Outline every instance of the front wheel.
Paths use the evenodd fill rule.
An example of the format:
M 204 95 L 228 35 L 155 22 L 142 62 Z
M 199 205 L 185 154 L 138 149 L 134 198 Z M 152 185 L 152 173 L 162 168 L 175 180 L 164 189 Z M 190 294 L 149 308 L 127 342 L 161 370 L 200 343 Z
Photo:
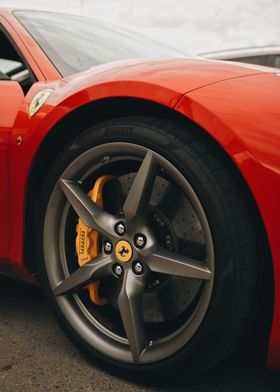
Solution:
M 100 124 L 79 135 L 62 153 L 54 165 L 42 193 L 39 250 L 40 268 L 44 286 L 63 327 L 75 343 L 100 361 L 128 375 L 147 377 L 191 376 L 204 370 L 225 356 L 245 333 L 253 316 L 259 278 L 259 268 L 254 227 L 240 184 L 234 173 L 204 136 L 161 120 L 150 118 L 122 118 Z

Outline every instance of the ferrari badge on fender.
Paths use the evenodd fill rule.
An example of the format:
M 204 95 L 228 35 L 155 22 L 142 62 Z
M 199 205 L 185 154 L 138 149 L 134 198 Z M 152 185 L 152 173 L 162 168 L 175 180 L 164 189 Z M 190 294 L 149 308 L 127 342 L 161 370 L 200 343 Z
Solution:
M 34 97 L 31 102 L 29 106 L 28 113 L 30 118 L 34 116 L 43 105 L 46 101 L 52 92 L 54 90 L 50 89 L 45 89 L 45 90 L 38 92 Z

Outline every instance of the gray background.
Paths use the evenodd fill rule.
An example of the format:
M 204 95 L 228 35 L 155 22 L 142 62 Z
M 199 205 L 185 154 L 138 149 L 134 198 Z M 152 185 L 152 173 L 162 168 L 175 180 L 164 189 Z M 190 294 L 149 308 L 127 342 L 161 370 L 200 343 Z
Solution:
M 149 35 L 170 43 L 188 52 L 197 53 L 208 51 L 258 45 L 279 44 L 280 30 L 279 18 L 280 14 L 280 0 L 274 0 L 0 0 L 0 7 L 11 7 L 45 9 L 82 14 L 93 17 L 124 25 L 128 25 Z

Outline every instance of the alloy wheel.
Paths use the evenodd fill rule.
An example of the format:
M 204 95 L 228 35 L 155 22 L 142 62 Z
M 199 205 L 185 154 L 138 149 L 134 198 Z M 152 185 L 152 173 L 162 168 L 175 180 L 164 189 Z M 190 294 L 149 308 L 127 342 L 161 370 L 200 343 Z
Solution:
M 53 257 L 59 261 L 59 267 L 49 269 L 50 280 L 59 305 L 73 326 L 98 350 L 118 360 L 130 363 L 147 363 L 162 360 L 180 349 L 196 332 L 206 313 L 211 297 L 214 279 L 214 253 L 210 229 L 202 206 L 193 188 L 175 166 L 153 150 L 138 145 L 127 143 L 109 143 L 102 146 L 96 146 L 79 157 L 63 172 L 55 193 L 56 201 L 55 206 L 47 215 L 45 233 L 48 240 L 57 244 Z M 101 237 L 99 255 L 82 266 L 75 265 L 75 260 L 69 268 L 67 245 L 70 241 L 68 233 L 71 228 L 70 214 L 81 219 L 85 225 L 97 231 Z M 114 211 L 100 207 L 90 199 L 85 188 L 88 181 L 103 173 L 114 174 L 120 181 L 125 178 L 128 183 L 119 207 Z M 168 316 L 168 306 L 162 305 L 165 320 L 154 323 L 153 316 L 147 317 L 148 311 L 142 307 L 147 296 L 151 304 L 155 295 L 166 299 L 167 295 L 178 294 L 176 290 L 172 293 L 175 286 L 181 287 L 182 307 Z M 84 299 L 83 288 L 88 284 L 99 280 L 107 290 L 109 301 L 104 310 L 90 304 Z M 182 232 L 187 237 L 189 233 L 183 222 L 177 223 L 181 214 L 192 217 L 192 225 L 196 227 L 198 237 L 187 238 L 184 244 L 188 243 L 188 247 L 182 245 Z M 172 202 L 179 205 L 169 207 L 175 211 L 176 219 L 170 213 L 166 199 L 172 189 Z M 50 229 L 56 221 L 59 230 L 54 234 Z M 114 322 L 119 314 L 121 321 L 115 329 Z M 187 302 L 183 297 L 189 294 L 192 298 Z M 109 323 L 105 316 L 114 312 L 114 317 L 109 316 Z M 160 196 L 159 188 L 165 188 Z M 124 329 L 122 334 L 120 323 Z M 55 202 L 50 200 L 50 206 Z M 152 304 L 150 314 L 154 309 Z

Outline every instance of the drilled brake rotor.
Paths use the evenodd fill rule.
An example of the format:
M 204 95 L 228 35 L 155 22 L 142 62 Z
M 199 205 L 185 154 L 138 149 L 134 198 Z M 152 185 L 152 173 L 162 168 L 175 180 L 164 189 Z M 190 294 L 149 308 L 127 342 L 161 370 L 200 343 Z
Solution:
M 171 318 L 180 313 L 188 307 L 199 291 L 201 283 L 198 279 L 186 281 L 186 278 L 174 277 L 158 274 L 152 274 L 151 279 L 145 290 L 143 300 L 143 315 L 146 323 L 162 322 L 167 319 Z M 181 204 L 179 210 L 172 222 L 168 219 L 167 215 L 155 206 L 159 205 L 162 196 L 166 191 L 168 185 L 167 181 L 158 177 L 155 182 L 154 189 L 151 199 L 151 224 L 161 245 L 171 251 L 178 251 L 179 244 L 178 243 L 177 233 L 186 232 L 185 225 L 194 227 L 194 223 L 185 223 L 193 217 L 194 222 L 199 221 L 194 212 L 186 199 L 179 201 L 177 196 L 169 193 L 168 208 L 169 210 L 171 205 Z M 99 253 L 101 240 L 100 235 L 97 231 L 87 226 L 79 219 L 76 229 L 77 234 L 76 239 L 76 250 L 79 266 L 81 266 L 97 257 Z M 91 301 L 95 304 L 101 306 L 109 303 L 118 309 L 116 301 L 116 293 L 119 289 L 120 281 L 114 280 L 102 283 L 102 291 L 106 297 L 100 295 L 101 289 L 99 281 L 86 285 Z M 111 181 L 115 181 L 117 177 L 110 175 L 104 175 L 97 179 L 93 187 L 88 194 L 92 201 L 102 208 L 107 196 L 107 200 L 112 205 L 116 199 L 116 193 L 114 193 L 114 198 L 108 198 L 108 192 L 104 190 L 104 185 Z M 134 174 L 123 175 L 118 177 L 118 192 L 122 195 L 126 195 L 130 189 L 135 176 Z M 199 228 L 194 238 L 199 244 L 200 240 Z M 164 309 L 168 307 L 168 312 Z

